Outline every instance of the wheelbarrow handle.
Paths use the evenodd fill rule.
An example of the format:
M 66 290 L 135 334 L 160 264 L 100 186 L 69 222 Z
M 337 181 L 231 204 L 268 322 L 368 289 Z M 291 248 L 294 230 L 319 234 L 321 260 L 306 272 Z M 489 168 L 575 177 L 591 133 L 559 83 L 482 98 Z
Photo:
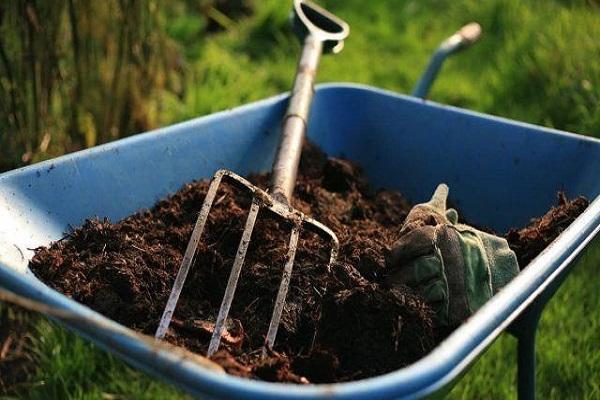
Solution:
M 302 0 L 295 0 L 292 18 L 293 25 L 297 35 L 303 42 L 303 48 L 298 65 L 289 103 L 283 122 L 282 133 L 272 169 L 270 192 L 273 197 L 286 204 L 290 203 L 295 185 L 300 158 L 314 92 L 314 83 L 321 55 L 324 52 L 338 53 L 342 48 L 344 39 L 348 36 L 349 28 L 347 24 L 332 14 L 311 2 Z
M 476 22 L 471 22 L 443 41 L 439 46 L 436 51 L 431 57 L 428 65 L 425 71 L 422 75 L 414 89 L 412 95 L 416 97 L 425 98 L 434 82 L 444 62 L 449 56 L 469 47 L 480 39 L 482 31 L 481 26 Z

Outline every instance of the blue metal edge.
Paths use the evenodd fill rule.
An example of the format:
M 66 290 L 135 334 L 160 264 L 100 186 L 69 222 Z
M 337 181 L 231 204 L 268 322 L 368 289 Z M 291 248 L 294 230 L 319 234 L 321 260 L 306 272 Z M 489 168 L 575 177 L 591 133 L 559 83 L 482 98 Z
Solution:
M 109 319 L 49 288 L 29 274 L 20 274 L 0 263 L 0 283 L 9 290 L 64 310 L 69 310 L 105 325 L 106 329 L 75 323 L 65 324 L 89 339 L 144 371 L 163 378 L 195 395 L 210 395 L 229 398 L 330 398 L 347 399 L 371 397 L 380 398 L 412 398 L 430 395 L 449 384 L 464 371 L 503 330 L 564 272 L 585 247 L 600 232 L 600 196 L 598 196 L 580 216 L 517 277 L 431 352 L 420 360 L 404 368 L 381 376 L 345 383 L 302 386 L 247 380 L 212 371 L 181 355 L 155 347 L 134 337 L 131 330 Z M 340 88 L 370 91 L 415 102 L 425 102 L 434 107 L 457 110 L 459 112 L 538 129 L 549 133 L 563 135 L 593 142 L 597 144 L 600 140 L 444 105 L 364 85 L 331 83 L 317 86 L 317 90 Z M 83 157 L 105 151 L 111 151 L 114 147 L 142 139 L 138 135 L 5 173 L 0 178 L 5 178 L 32 168 L 43 168 L 68 157 Z M 261 104 L 277 102 L 289 95 L 285 93 L 263 100 L 180 124 L 193 124 L 200 120 L 223 118 L 232 112 Z M 165 134 L 164 128 L 145 133 L 144 137 Z

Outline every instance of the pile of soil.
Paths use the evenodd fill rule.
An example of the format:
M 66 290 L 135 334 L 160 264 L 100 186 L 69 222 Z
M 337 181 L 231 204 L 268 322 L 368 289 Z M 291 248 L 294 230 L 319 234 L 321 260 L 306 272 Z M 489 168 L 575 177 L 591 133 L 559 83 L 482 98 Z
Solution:
M 416 361 L 432 349 L 447 332 L 437 331 L 432 324 L 432 311 L 419 296 L 408 287 L 388 288 L 381 281 L 385 266 L 385 255 L 396 240 L 403 221 L 411 206 L 399 192 L 391 190 L 372 190 L 356 165 L 348 161 L 327 157 L 311 144 L 304 148 L 293 205 L 331 228 L 339 236 L 340 254 L 331 271 L 327 271 L 328 243 L 310 231 L 302 233 L 289 289 L 275 347 L 269 357 L 261 359 L 260 355 L 281 276 L 290 229 L 288 224 L 261 210 L 237 289 L 220 350 L 212 358 L 232 374 L 273 381 L 304 383 L 338 382 L 369 377 L 394 370 Z M 157 203 L 152 209 L 139 212 L 116 223 L 103 219 L 89 220 L 49 247 L 37 249 L 30 265 L 35 274 L 51 287 L 111 318 L 138 331 L 152 335 L 156 329 L 208 186 L 207 180 L 187 184 L 175 194 Z M 249 197 L 232 186 L 223 186 L 217 196 L 195 259 L 165 340 L 205 355 L 249 207 Z M 509 240 L 521 260 L 529 260 L 558 235 L 586 206 L 585 198 L 569 202 L 563 196 L 557 208 L 527 228 L 510 231 Z M 265 174 L 248 177 L 257 186 L 267 187 L 269 176 Z
M 521 268 L 525 267 L 560 234 L 588 207 L 589 201 L 585 198 L 580 196 L 570 201 L 563 192 L 558 192 L 558 205 L 552 208 L 541 218 L 534 218 L 528 226 L 522 229 L 512 229 L 507 233 L 506 238 L 512 250 L 516 253 L 519 264 Z

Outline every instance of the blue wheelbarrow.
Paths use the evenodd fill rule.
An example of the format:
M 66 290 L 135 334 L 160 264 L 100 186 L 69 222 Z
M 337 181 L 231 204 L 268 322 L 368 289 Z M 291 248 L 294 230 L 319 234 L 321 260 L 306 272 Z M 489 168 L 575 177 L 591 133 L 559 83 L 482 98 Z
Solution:
M 344 156 L 361 164 L 374 185 L 401 190 L 413 203 L 425 201 L 438 183 L 447 182 L 452 189 L 452 200 L 468 219 L 502 232 L 513 226 L 524 226 L 532 216 L 542 215 L 552 204 L 559 189 L 569 196 L 584 195 L 593 200 L 588 209 L 504 289 L 425 357 L 405 368 L 377 377 L 347 383 L 300 386 L 245 380 L 214 370 L 203 360 L 143 337 L 53 290 L 37 279 L 27 267 L 33 249 L 61 238 L 69 226 L 75 226 L 96 215 L 118 220 L 152 204 L 192 180 L 210 176 L 219 168 L 229 168 L 244 174 L 269 170 L 280 132 L 280 123 L 288 102 L 288 93 L 227 111 L 218 113 L 47 161 L 0 175 L 0 285 L 15 294 L 46 305 L 55 318 L 108 351 L 143 370 L 200 397 L 222 398 L 355 399 L 361 398 L 386 399 L 427 397 L 446 393 L 503 330 L 511 330 L 519 340 L 519 396 L 530 399 L 534 393 L 534 343 L 537 320 L 544 306 L 564 279 L 577 256 L 600 230 L 600 140 L 476 113 L 370 87 L 351 84 L 317 85 L 307 136 L 331 156 Z

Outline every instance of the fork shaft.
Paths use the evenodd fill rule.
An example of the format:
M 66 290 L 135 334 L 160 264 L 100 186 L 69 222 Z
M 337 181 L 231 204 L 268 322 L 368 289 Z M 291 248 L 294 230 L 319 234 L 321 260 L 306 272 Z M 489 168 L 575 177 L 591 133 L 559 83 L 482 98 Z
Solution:
M 282 202 L 289 204 L 291 200 L 295 185 L 302 147 L 314 91 L 314 82 L 323 47 L 323 42 L 311 34 L 305 37 L 302 54 L 299 62 L 288 108 L 283 122 L 282 133 L 278 148 L 273 165 L 270 192 L 273 197 Z

